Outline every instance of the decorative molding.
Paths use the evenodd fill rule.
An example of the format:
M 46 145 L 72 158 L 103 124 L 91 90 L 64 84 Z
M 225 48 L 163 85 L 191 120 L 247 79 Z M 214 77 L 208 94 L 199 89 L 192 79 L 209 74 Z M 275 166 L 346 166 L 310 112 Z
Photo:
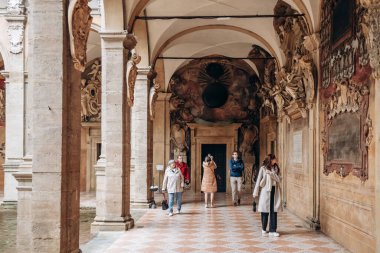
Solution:
M 360 108 L 360 104 L 363 99 L 363 96 L 368 95 L 369 91 L 367 86 L 358 86 L 353 84 L 348 81 L 344 81 L 341 83 L 336 83 L 336 89 L 335 91 L 328 100 L 327 117 L 330 120 L 336 116 L 342 113 L 349 112 L 357 112 Z
M 129 69 L 128 74 L 128 82 L 127 97 L 127 101 L 129 106 L 132 107 L 134 103 L 134 89 L 138 73 L 138 69 L 137 64 L 139 64 L 141 60 L 141 55 L 140 57 L 137 53 L 133 53 L 131 59 L 128 63 L 129 67 L 127 68 Z
M 325 103 L 324 113 L 325 111 L 325 124 L 324 129 L 322 132 L 322 148 L 324 159 L 324 167 L 323 172 L 326 176 L 335 171 L 340 177 L 345 177 L 351 173 L 355 176 L 359 177 L 362 182 L 366 181 L 368 178 L 368 147 L 373 139 L 372 128 L 372 120 L 368 117 L 369 90 L 367 86 L 363 85 L 358 85 L 349 82 L 342 84 L 337 84 L 336 93 L 329 98 L 330 103 Z M 335 160 L 329 161 L 327 156 L 329 149 L 329 132 L 332 122 L 337 115 L 347 113 L 357 113 L 360 119 L 360 146 L 358 152 L 361 152 L 361 161 L 351 161 Z
M 99 122 L 101 119 L 101 63 L 99 59 L 97 59 L 88 67 L 86 69 L 82 75 L 81 84 L 81 114 L 82 122 Z
M 307 117 L 307 110 L 313 107 L 315 98 L 316 80 L 315 81 L 316 69 L 313 59 L 313 55 L 319 47 L 319 37 L 317 33 L 309 34 L 307 23 L 303 17 L 292 17 L 280 17 L 274 19 L 274 28 L 278 35 L 282 49 L 287 58 L 285 65 L 277 72 L 276 78 L 276 82 L 273 86 L 271 95 L 274 99 L 277 105 L 278 111 L 280 113 L 288 106 L 292 103 L 294 103 L 303 117 Z M 290 5 L 280 0 L 275 7 L 274 11 L 276 15 L 289 14 L 293 14 L 298 11 L 292 9 Z
M 8 32 L 10 44 L 10 52 L 14 54 L 18 54 L 22 52 L 23 50 L 24 29 L 24 24 L 9 24 L 8 28 Z
M 149 94 L 149 105 L 150 119 L 153 120 L 154 120 L 155 116 L 155 106 L 158 96 L 158 92 L 161 87 L 159 83 L 155 83 L 154 81 L 155 77 L 156 79 L 157 73 L 154 69 L 151 68 L 148 73 L 147 75 L 149 82 L 153 83 L 153 85 L 150 89 Z
M 365 12 L 363 16 L 363 19 L 361 23 L 362 30 L 364 34 L 368 52 L 370 65 L 373 71 L 372 72 L 373 76 L 378 79 L 380 78 L 380 21 L 379 23 L 380 17 L 380 2 L 376 0 L 359 0 L 360 4 L 365 8 Z
M 92 22 L 91 9 L 88 5 L 88 0 L 74 0 L 70 2 L 68 19 L 69 23 L 70 41 L 71 54 L 73 61 L 75 69 L 82 72 L 85 70 L 87 60 L 86 56 L 87 46 L 87 42 Z
M 23 0 L 8 0 L 7 11 L 7 15 L 23 15 L 25 9 L 23 4 Z

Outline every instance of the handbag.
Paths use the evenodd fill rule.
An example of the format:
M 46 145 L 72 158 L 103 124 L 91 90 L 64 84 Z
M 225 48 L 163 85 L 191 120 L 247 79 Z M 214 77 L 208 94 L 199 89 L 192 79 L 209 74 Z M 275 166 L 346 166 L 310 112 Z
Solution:
M 252 206 L 253 210 L 253 212 L 256 212 L 257 210 L 257 204 L 254 199 Z
M 162 207 L 162 210 L 167 210 L 169 206 L 168 207 L 168 202 L 167 201 L 164 193 L 163 192 L 164 201 L 163 199 L 161 203 Z

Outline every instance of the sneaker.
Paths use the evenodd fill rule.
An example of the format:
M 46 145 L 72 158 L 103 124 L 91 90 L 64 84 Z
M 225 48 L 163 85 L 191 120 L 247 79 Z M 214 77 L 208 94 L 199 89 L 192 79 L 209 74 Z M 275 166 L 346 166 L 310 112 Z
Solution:
M 182 211 L 178 210 L 177 209 L 176 214 L 180 214 L 180 212 Z
M 234 201 L 234 206 L 238 206 L 239 205 L 235 202 Z
M 267 234 L 268 233 L 264 230 L 262 230 L 262 236 L 266 236 Z
M 169 216 L 173 216 L 173 213 L 171 212 L 167 215 Z
M 209 205 L 205 204 L 205 208 L 208 208 L 208 206 Z
M 276 232 L 269 232 L 269 236 L 278 237 L 280 236 L 280 234 Z

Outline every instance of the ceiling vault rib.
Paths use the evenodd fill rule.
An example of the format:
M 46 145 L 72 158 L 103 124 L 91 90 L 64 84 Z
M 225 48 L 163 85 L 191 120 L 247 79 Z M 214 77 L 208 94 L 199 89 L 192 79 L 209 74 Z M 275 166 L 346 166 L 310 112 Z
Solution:
M 302 13 L 301 14 L 297 13 L 294 14 L 277 15 L 273 14 L 267 14 L 245 15 L 213 15 L 191 16 L 135 16 L 135 19 L 146 20 L 164 20 L 179 19 L 183 20 L 202 19 L 222 19 L 220 20 L 227 19 L 242 19 L 263 18 L 269 18 L 290 17 L 302 17 L 306 15 Z

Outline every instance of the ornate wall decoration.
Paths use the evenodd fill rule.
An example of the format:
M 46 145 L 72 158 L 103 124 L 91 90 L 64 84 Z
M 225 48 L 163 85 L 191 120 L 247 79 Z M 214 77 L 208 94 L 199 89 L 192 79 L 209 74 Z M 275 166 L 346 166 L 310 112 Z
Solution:
M 10 24 L 8 27 L 8 32 L 10 44 L 10 52 L 14 54 L 18 54 L 22 52 L 23 50 L 24 29 L 24 25 L 22 24 Z
M 184 123 L 191 122 L 243 122 L 247 121 L 258 116 L 259 107 L 257 103 L 257 96 L 258 84 L 253 72 L 246 63 L 229 61 L 230 60 L 210 60 L 206 59 L 198 61 L 192 61 L 185 67 L 176 72 L 172 77 L 169 84 L 172 95 L 169 102 L 172 115 L 179 121 Z
M 69 24 L 71 53 L 75 69 L 76 69 L 82 72 L 84 71 L 87 60 L 86 56 L 87 46 L 87 42 L 89 34 L 92 21 L 91 9 L 88 5 L 88 0 L 75 0 L 70 3 L 69 10 Z
M 367 27 L 362 24 L 368 11 L 353 1 L 349 0 L 348 7 L 342 11 L 351 12 L 343 16 L 348 19 L 350 26 L 340 34 L 340 39 L 332 38 L 334 28 L 333 19 L 338 0 L 325 0 L 322 5 L 321 44 L 321 67 L 322 87 L 320 87 L 321 97 L 321 103 L 325 119 L 325 125 L 322 131 L 322 149 L 324 157 L 324 175 L 335 172 L 342 177 L 352 174 L 364 181 L 368 179 L 368 147 L 372 138 L 372 122 L 368 116 L 369 90 L 369 85 L 371 72 L 369 51 L 366 43 Z
M 99 122 L 101 119 L 101 64 L 100 60 L 95 60 L 93 64 L 86 68 L 86 69 L 82 75 L 81 84 L 81 104 L 82 110 L 81 112 L 82 122 Z
M 171 135 L 171 140 L 175 147 L 179 152 L 185 152 L 189 150 L 189 147 L 186 141 L 186 133 L 187 127 L 185 126 L 181 126 L 180 124 L 176 123 L 171 126 L 170 137 Z
M 148 77 L 148 81 L 152 83 L 154 85 L 150 88 L 149 95 L 149 105 L 150 119 L 153 120 L 155 116 L 155 107 L 156 101 L 158 97 L 158 92 L 160 88 L 160 87 L 159 83 L 155 83 L 154 80 L 156 78 L 157 74 L 157 72 L 152 69 L 149 70 L 147 77 Z
M 276 83 L 273 88 L 274 90 L 273 94 L 279 111 L 283 111 L 286 106 L 292 103 L 296 105 L 303 117 L 306 117 L 306 110 L 312 107 L 315 98 L 316 78 L 316 69 L 313 60 L 312 53 L 318 45 L 318 38 L 312 36 L 309 32 L 306 21 L 303 17 L 280 17 L 283 15 L 295 14 L 297 12 L 292 9 L 290 5 L 280 0 L 274 8 L 275 14 L 280 16 L 274 19 L 274 27 L 279 37 L 282 49 L 286 56 L 287 61 L 277 74 L 276 79 Z
M 252 169 L 256 157 L 258 157 L 258 149 L 254 149 L 253 146 L 257 139 L 259 118 L 260 114 L 261 100 L 257 94 L 260 84 L 259 79 L 249 65 L 243 61 L 224 59 L 208 59 L 207 58 L 192 61 L 182 68 L 176 71 L 170 80 L 169 84 L 169 88 L 172 94 L 169 100 L 170 112 L 171 136 L 171 145 L 172 155 L 186 152 L 187 157 L 191 156 L 190 149 L 190 130 L 187 126 L 188 123 L 208 124 L 215 123 L 223 125 L 233 123 L 244 123 L 244 128 L 240 130 L 241 142 L 240 140 L 241 149 L 247 161 L 251 161 Z
M 141 56 L 137 55 L 139 54 L 134 53 L 132 56 L 131 60 L 128 62 L 129 68 L 128 66 L 129 71 L 128 78 L 127 100 L 129 106 L 132 107 L 134 102 L 134 89 L 137 76 L 138 72 L 137 63 L 138 65 L 141 60 Z
M 24 14 L 24 11 L 23 0 L 8 0 L 7 10 L 7 14 L 10 15 L 20 15 Z
M 5 107 L 6 103 L 5 98 L 5 80 L 3 76 L 1 74 L 0 76 L 0 126 L 4 126 L 5 124 Z
M 369 56 L 370 64 L 373 70 L 373 74 L 376 78 L 380 78 L 380 21 L 379 23 L 380 15 L 380 3 L 376 0 L 359 0 L 360 5 L 364 7 L 363 19 L 361 23 L 362 28 L 365 38 Z

